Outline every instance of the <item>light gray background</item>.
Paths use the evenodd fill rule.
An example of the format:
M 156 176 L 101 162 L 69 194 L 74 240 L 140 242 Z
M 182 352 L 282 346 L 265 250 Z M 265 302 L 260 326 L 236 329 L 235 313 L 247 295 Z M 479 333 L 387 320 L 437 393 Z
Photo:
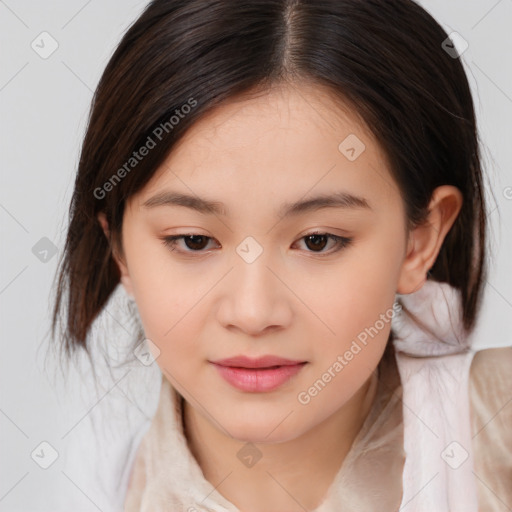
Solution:
M 0 1 L 0 101 L 1 123 L 0 152 L 1 177 L 0 200 L 1 251 L 0 297 L 2 341 L 0 415 L 1 448 L 0 487 L 0 511 L 33 511 L 72 510 L 104 510 L 108 508 L 87 481 L 86 468 L 102 466 L 101 454 L 91 446 L 82 464 L 64 462 L 71 445 L 79 444 L 89 415 L 103 406 L 109 411 L 129 409 L 132 418 L 139 426 L 150 418 L 156 404 L 159 370 L 141 365 L 114 371 L 113 377 L 101 377 L 102 392 L 94 392 L 87 367 L 82 381 L 74 370 L 63 379 L 45 358 L 48 339 L 51 286 L 62 249 L 80 144 L 85 128 L 92 93 L 107 62 L 122 33 L 144 8 L 146 1 L 122 0 Z M 493 227 L 491 273 L 486 285 L 485 305 L 475 336 L 479 347 L 511 345 L 512 279 L 510 262 L 512 258 L 512 146 L 510 142 L 512 107 L 512 0 L 425 0 L 421 3 L 449 33 L 457 30 L 470 45 L 462 56 L 474 94 L 483 145 L 484 162 L 493 194 L 489 196 L 489 212 Z M 125 294 L 119 288 L 96 327 L 97 338 L 121 355 L 133 331 L 124 311 Z M 40 57 L 30 45 L 45 30 L 58 42 L 58 48 L 47 60 Z M 43 469 L 30 457 L 33 450 L 47 458 L 52 450 L 38 445 L 46 440 L 60 455 L 48 469 Z M 48 253 L 44 262 L 33 251 L 35 244 L 56 248 L 57 254 Z M 117 431 L 111 441 L 123 446 L 125 432 Z M 136 401 L 130 393 L 138 394 L 145 399 Z

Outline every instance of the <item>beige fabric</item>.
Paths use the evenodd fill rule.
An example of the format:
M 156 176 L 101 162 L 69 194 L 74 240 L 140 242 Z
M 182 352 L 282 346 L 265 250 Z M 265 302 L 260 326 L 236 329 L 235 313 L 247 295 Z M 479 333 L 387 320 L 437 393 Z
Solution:
M 512 508 L 512 347 L 481 350 L 476 353 L 471 366 L 469 388 L 472 411 L 471 419 L 475 454 L 474 461 L 474 471 L 476 480 L 479 505 L 479 512 L 510 512 Z
M 403 448 L 402 391 L 394 353 L 383 358 L 379 366 L 379 384 L 374 403 L 361 429 L 322 503 L 314 512 L 397 511 L 400 505 L 402 494 L 401 479 L 405 457 Z M 241 512 L 208 482 L 189 450 L 183 431 L 181 397 L 163 375 L 160 399 L 154 418 L 138 449 L 125 502 L 125 512 L 195 511 Z M 474 469 L 480 512 L 503 512 L 512 510 L 512 347 L 476 351 L 470 370 L 469 391 L 473 445 Z

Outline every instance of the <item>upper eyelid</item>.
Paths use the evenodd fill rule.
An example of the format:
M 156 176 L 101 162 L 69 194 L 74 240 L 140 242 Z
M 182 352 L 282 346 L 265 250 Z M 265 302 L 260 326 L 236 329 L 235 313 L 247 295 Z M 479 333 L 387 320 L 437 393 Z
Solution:
M 337 234 L 333 232 L 328 228 L 320 228 L 310 227 L 311 231 L 306 232 L 297 237 L 297 239 L 316 234 L 323 235 L 327 235 L 335 237 L 345 238 L 349 238 L 352 236 L 348 232 L 348 230 L 339 230 L 344 232 L 344 234 Z M 211 239 L 215 239 L 215 237 L 196 231 L 188 231 L 190 232 L 177 233 L 163 236 L 169 238 L 174 236 L 175 237 L 200 236 Z

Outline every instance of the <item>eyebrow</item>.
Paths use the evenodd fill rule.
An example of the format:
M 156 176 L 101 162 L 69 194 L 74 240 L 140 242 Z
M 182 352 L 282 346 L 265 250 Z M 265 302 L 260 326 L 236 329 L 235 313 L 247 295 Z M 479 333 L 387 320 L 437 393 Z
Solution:
M 344 191 L 340 191 L 332 194 L 321 194 L 305 200 L 301 200 L 291 203 L 284 203 L 276 214 L 280 217 L 292 216 L 327 208 L 335 208 L 358 209 L 373 210 L 366 199 Z M 229 216 L 229 211 L 223 203 L 216 201 L 176 192 L 170 191 L 163 191 L 150 198 L 143 203 L 143 207 L 147 208 L 151 208 L 163 206 L 182 206 L 196 211 L 203 214 L 215 214 L 225 216 Z

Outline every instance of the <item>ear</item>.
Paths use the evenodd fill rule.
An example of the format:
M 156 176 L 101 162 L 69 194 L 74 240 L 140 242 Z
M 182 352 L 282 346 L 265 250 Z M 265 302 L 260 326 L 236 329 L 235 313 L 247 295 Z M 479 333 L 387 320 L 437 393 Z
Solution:
M 130 276 L 128 270 L 127 266 L 124 262 L 122 258 L 117 255 L 117 252 L 113 246 L 112 251 L 112 256 L 119 269 L 121 276 L 121 282 L 127 294 L 133 298 L 133 289 Z M 104 212 L 99 212 L 97 217 L 100 224 L 110 244 L 110 232 L 108 222 L 106 216 Z
M 413 229 L 409 234 L 408 246 L 398 280 L 397 293 L 402 294 L 413 293 L 422 287 L 426 280 L 426 274 L 434 264 L 446 236 L 456 219 L 462 206 L 463 196 L 459 189 L 450 185 L 443 185 L 434 190 L 429 206 L 429 214 L 425 222 Z

